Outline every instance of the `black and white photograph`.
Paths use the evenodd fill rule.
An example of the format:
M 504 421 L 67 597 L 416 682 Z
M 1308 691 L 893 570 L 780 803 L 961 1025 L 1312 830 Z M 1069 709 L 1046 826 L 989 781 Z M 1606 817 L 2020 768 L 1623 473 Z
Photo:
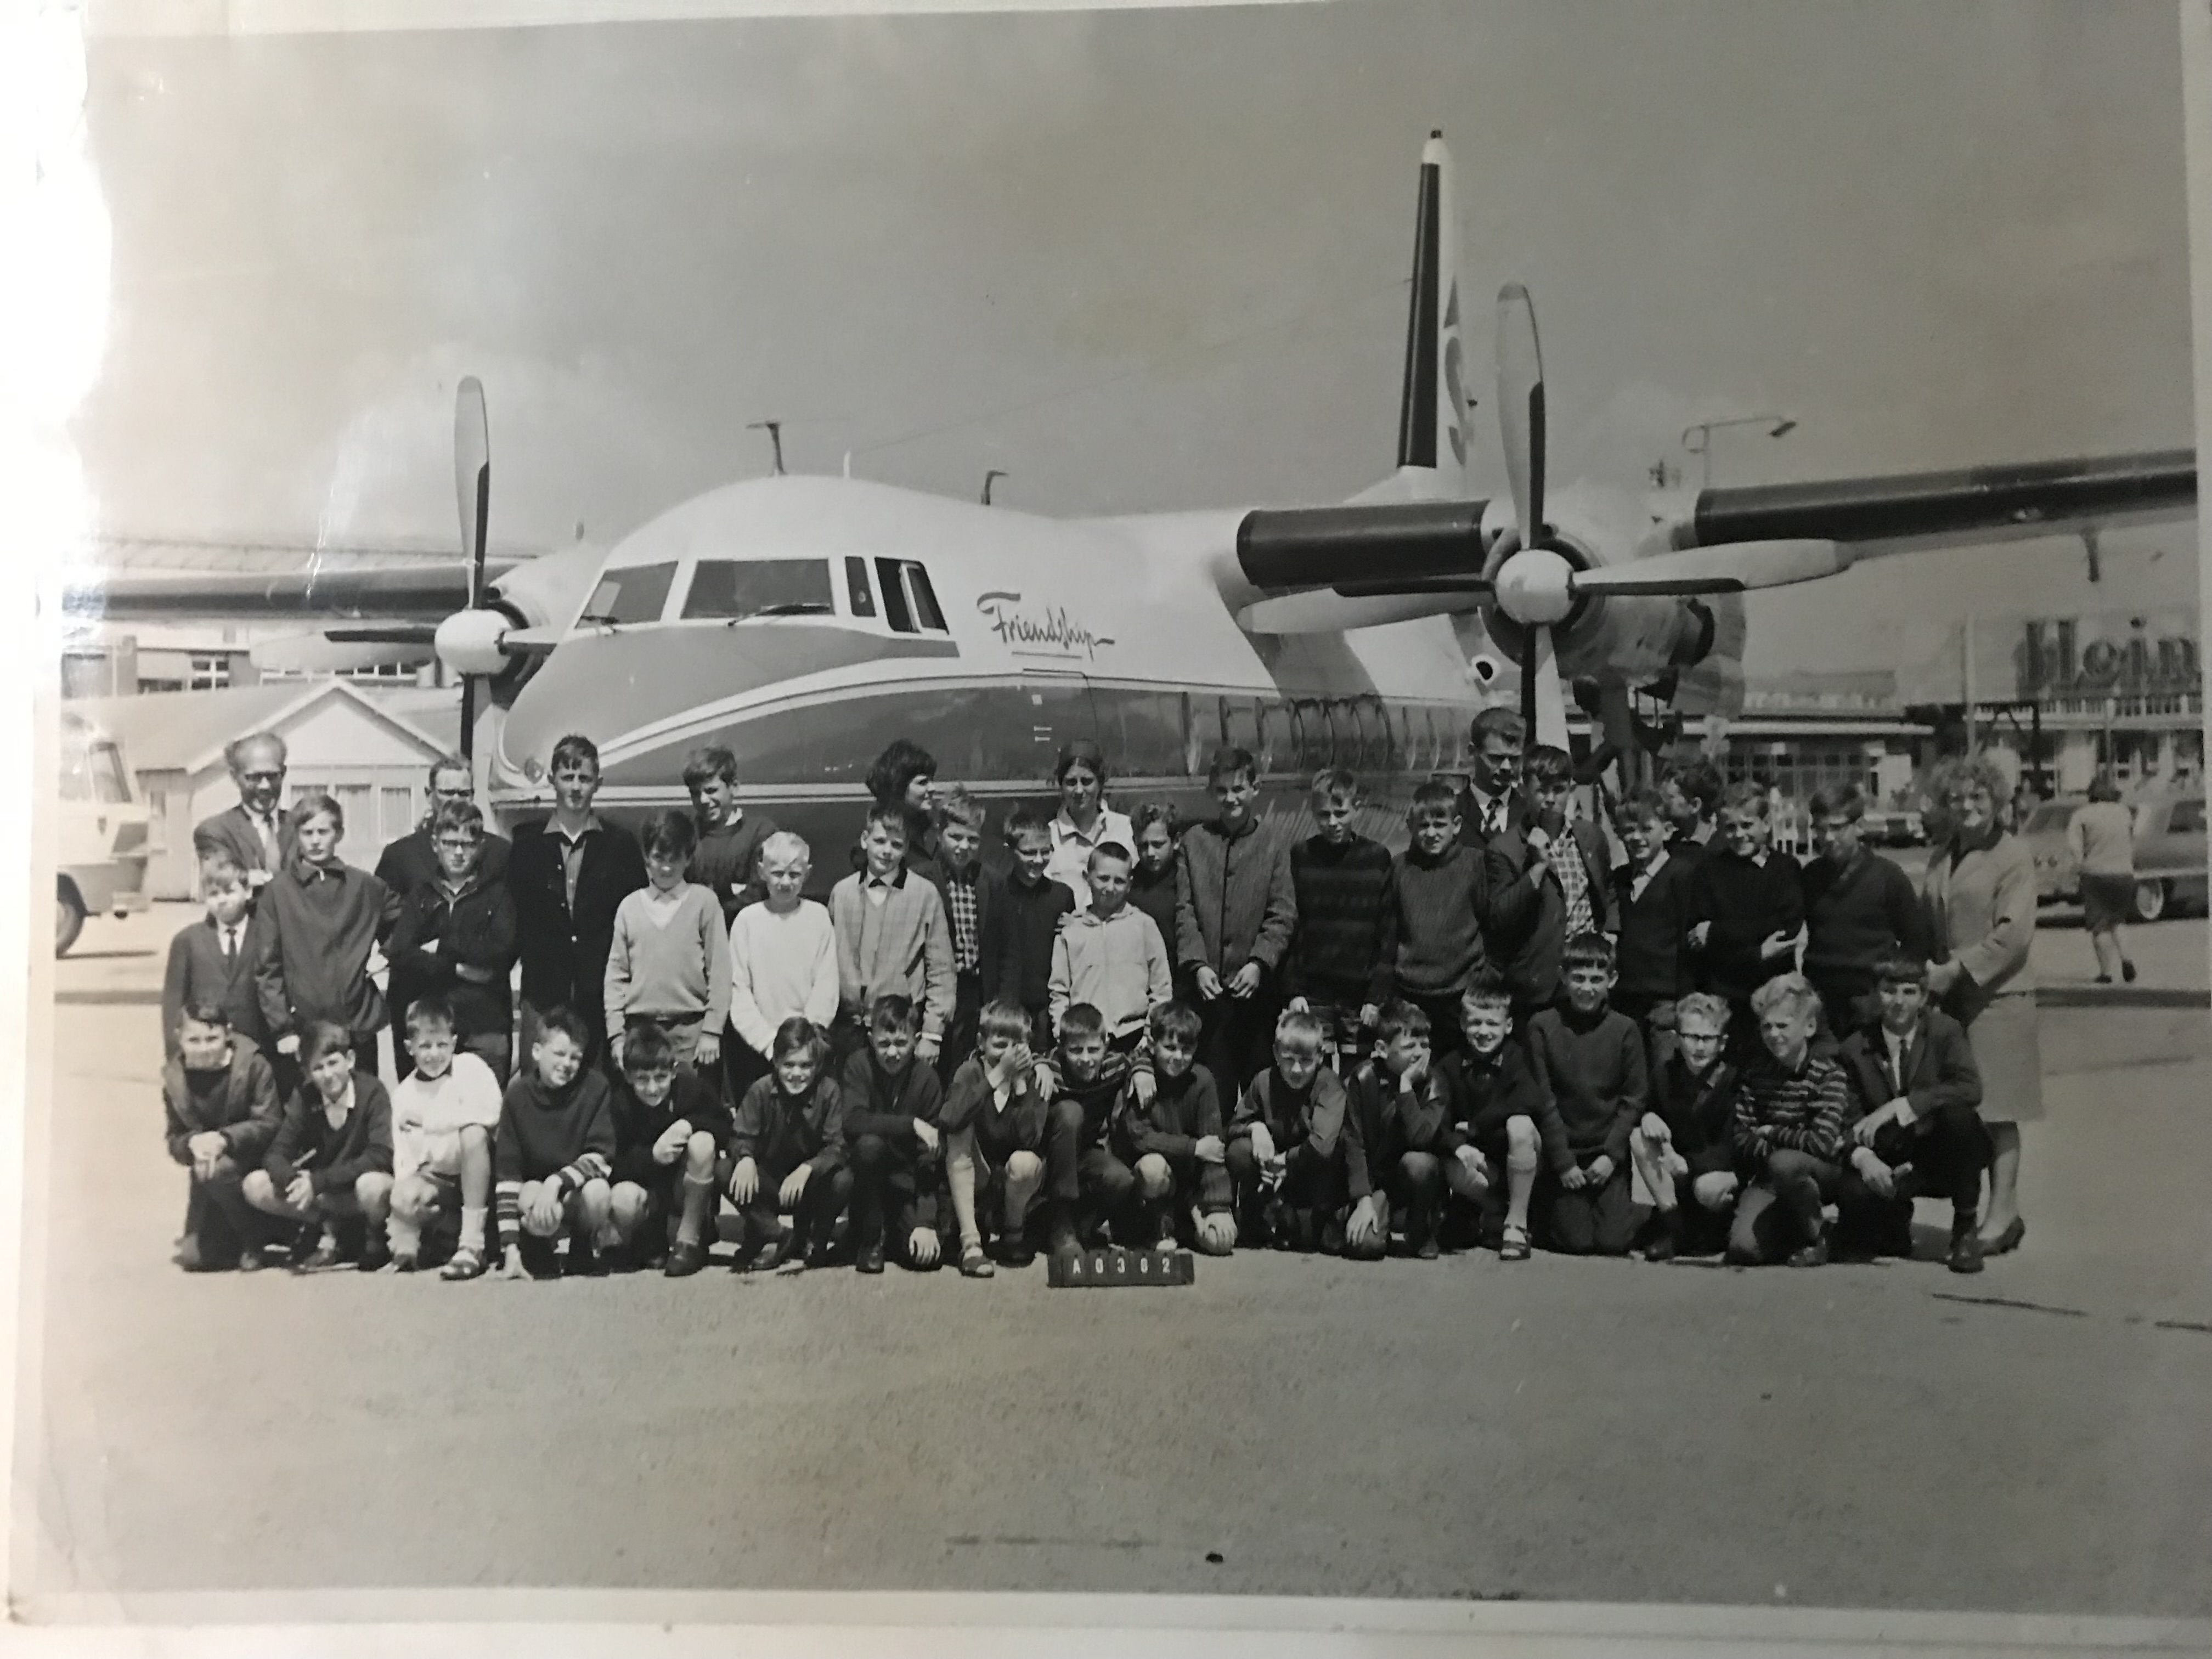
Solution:
M 14 1468 L 10 1607 L 32 1624 L 286 1617 L 514 1616 L 515 1592 L 588 1592 L 609 1619 L 745 1620 L 765 1593 L 952 1595 L 969 1619 L 1005 1595 L 1169 1599 L 1224 1621 L 1510 1631 L 1548 1605 L 1708 1635 L 1807 1640 L 1827 1612 L 1884 1611 L 1883 1640 L 1991 1638 L 2015 1650 L 2212 1644 L 2212 1041 L 2185 35 L 2176 0 L 1522 0 L 659 17 L 640 7 L 93 3 L 82 9 L 80 114 L 43 164 L 86 345 L 51 436 L 37 725 Z

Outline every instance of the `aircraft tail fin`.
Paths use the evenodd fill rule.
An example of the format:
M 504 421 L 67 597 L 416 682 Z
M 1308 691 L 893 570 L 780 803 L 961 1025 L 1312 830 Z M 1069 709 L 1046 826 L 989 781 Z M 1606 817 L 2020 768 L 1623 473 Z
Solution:
M 1465 498 L 1468 492 L 1468 403 L 1465 395 L 1462 300 L 1458 269 L 1458 228 L 1450 155 L 1440 132 L 1431 133 L 1421 160 L 1396 472 L 1352 499 L 1357 502 Z

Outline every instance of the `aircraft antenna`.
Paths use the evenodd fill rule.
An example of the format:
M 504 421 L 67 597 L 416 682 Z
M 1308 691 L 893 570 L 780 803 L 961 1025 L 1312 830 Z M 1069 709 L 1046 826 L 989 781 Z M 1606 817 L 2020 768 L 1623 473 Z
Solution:
M 781 436 L 781 421 L 771 419 L 749 423 L 747 430 L 765 430 L 769 434 L 772 447 L 774 476 L 784 476 L 786 471 Z
M 993 486 L 995 480 L 1010 476 L 1007 472 L 998 469 L 987 470 L 981 493 L 981 503 L 988 507 L 993 503 Z

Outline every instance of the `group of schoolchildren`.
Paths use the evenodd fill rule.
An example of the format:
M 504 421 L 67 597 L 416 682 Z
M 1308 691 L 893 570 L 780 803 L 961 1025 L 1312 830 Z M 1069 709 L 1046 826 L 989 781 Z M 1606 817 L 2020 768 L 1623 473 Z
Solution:
M 282 750 L 264 736 L 233 746 L 241 805 L 200 830 L 206 918 L 177 937 L 164 1000 L 169 1149 L 192 1172 L 179 1263 L 191 1270 L 268 1265 L 515 1277 L 702 1268 L 734 1210 L 740 1271 L 957 1267 L 969 1278 L 1089 1248 L 1320 1250 L 1361 1259 L 1480 1247 L 1523 1261 L 1532 1250 L 1817 1264 L 1835 1249 L 1910 1255 L 1912 1197 L 1952 1199 L 1951 1267 L 1980 1268 L 1974 1216 L 1989 1152 L 1972 1053 L 1959 1026 L 1929 1004 L 1924 931 L 1902 872 L 1865 853 L 1806 867 L 1767 845 L 1765 795 L 1692 769 L 1613 808 L 1617 844 L 1568 810 L 1575 764 L 1495 711 L 1480 719 L 1472 787 L 1432 780 L 1413 791 L 1403 853 L 1357 833 L 1358 781 L 1333 769 L 1312 782 L 1313 835 L 1294 843 L 1260 819 L 1255 757 L 1224 747 L 1207 773 L 1217 815 L 1180 832 L 1169 808 L 1105 809 L 1106 761 L 1088 742 L 1062 751 L 1059 814 L 1016 808 L 1000 827 L 1011 867 L 985 868 L 986 808 L 903 739 L 877 763 L 863 833 L 826 905 L 806 898 L 811 849 L 738 801 L 734 757 L 710 747 L 689 757 L 693 811 L 655 813 L 636 836 L 593 810 L 599 761 L 587 739 L 564 738 L 550 758 L 555 811 L 506 842 L 489 833 L 461 766 L 438 769 L 428 821 L 365 873 L 339 860 L 340 804 L 311 792 L 276 815 Z M 390 1021 L 398 1079 L 377 1076 L 377 1036 Z M 1847 824 L 1855 801 L 1837 796 L 1814 811 Z

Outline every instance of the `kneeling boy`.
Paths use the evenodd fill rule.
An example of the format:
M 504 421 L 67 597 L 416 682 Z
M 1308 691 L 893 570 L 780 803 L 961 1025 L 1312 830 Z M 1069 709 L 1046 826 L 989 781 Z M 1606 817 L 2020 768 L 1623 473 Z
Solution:
M 525 1243 L 549 1267 L 554 1240 L 569 1237 L 568 1271 L 595 1273 L 605 1270 L 604 1253 L 621 1242 L 612 1221 L 610 1174 L 617 1142 L 609 1087 L 603 1071 L 583 1066 L 590 1036 L 584 1019 L 563 1006 L 540 1016 L 528 1062 L 506 1091 L 495 1150 L 495 1195 L 504 1250 L 503 1275 L 513 1279 L 529 1276 Z
M 300 1053 L 306 1079 L 291 1101 L 262 1162 L 242 1182 L 243 1195 L 256 1209 L 286 1222 L 311 1228 L 316 1242 L 297 1265 L 314 1271 L 337 1265 L 343 1255 L 337 1227 L 358 1228 L 358 1266 L 363 1272 L 377 1272 L 389 1258 L 385 1235 L 393 1186 L 391 1102 L 380 1079 L 355 1070 L 352 1036 L 345 1027 L 318 1020 L 306 1028 Z
M 1437 1150 L 1447 1111 L 1443 1086 L 1432 1072 L 1430 1018 L 1419 1006 L 1401 1000 L 1386 1006 L 1378 1023 L 1378 1058 L 1359 1068 L 1349 1086 L 1344 1153 L 1351 1211 L 1345 1229 L 1345 1255 L 1356 1260 L 1377 1260 L 1388 1253 L 1394 1205 L 1404 1207 L 1407 1246 L 1419 1259 L 1434 1259 L 1440 1251 L 1434 1231 L 1443 1180 Z
M 428 995 L 412 1003 L 406 1013 L 406 1043 L 414 1070 L 392 1091 L 393 1184 L 390 1225 L 391 1267 L 402 1273 L 417 1269 L 423 1231 L 458 1211 L 459 1242 L 440 1273 L 447 1280 L 467 1280 L 482 1275 L 487 1265 L 486 1225 L 493 1182 L 492 1139 L 502 1114 L 501 1088 L 490 1063 L 477 1053 L 459 1051 L 455 1017 L 444 998 Z
M 264 1265 L 258 1247 L 264 1230 L 242 1194 L 244 1175 L 258 1164 L 280 1122 L 276 1085 L 269 1064 L 253 1047 L 234 1038 L 228 1015 L 220 1006 L 204 1002 L 183 1006 L 177 1034 L 179 1057 L 167 1063 L 162 1076 L 167 1148 L 173 1161 L 191 1170 L 184 1237 L 175 1260 L 188 1273 L 237 1266 L 242 1271 L 256 1271 Z
M 1746 1069 L 1737 1093 L 1733 1133 L 1738 1158 L 1747 1183 L 1738 1202 L 1728 1249 L 1730 1261 L 1755 1266 L 1786 1257 L 1792 1266 L 1819 1266 L 1829 1259 L 1822 1205 L 1839 1192 L 1850 1085 L 1839 1063 L 1811 1048 L 1821 1012 L 1818 993 L 1802 975 L 1792 973 L 1771 978 L 1753 994 L 1752 1002 L 1765 1053 Z
M 1650 1097 L 1644 1037 L 1632 1020 L 1608 1006 L 1614 976 L 1613 945 L 1601 934 L 1585 933 L 1568 940 L 1562 956 L 1567 1006 L 1540 1012 L 1529 1022 L 1529 1047 L 1550 1109 L 1540 1127 L 1553 1171 L 1543 1207 L 1547 1246 L 1565 1254 L 1625 1255 L 1634 1240 L 1635 1220 L 1628 1166 L 1630 1131 L 1644 1115 Z
M 1150 1101 L 1141 1105 L 1126 1096 L 1115 1115 L 1116 1146 L 1131 1169 L 1143 1211 L 1139 1239 L 1164 1252 L 1176 1249 L 1186 1228 L 1194 1248 L 1212 1256 L 1230 1254 L 1236 1238 L 1218 1096 L 1212 1073 L 1195 1061 L 1203 1021 L 1194 1008 L 1170 1001 L 1152 1010 L 1148 1027 L 1156 1087 Z
M 1725 1248 L 1727 1223 L 1739 1194 L 1732 1129 L 1739 1073 L 1724 1058 L 1730 1012 L 1726 1000 L 1709 993 L 1691 993 L 1674 1003 L 1668 1024 L 1673 1050 L 1658 1067 L 1652 1104 L 1630 1137 L 1631 1158 L 1655 1203 L 1645 1260 L 1668 1261 L 1679 1253 L 1711 1255 Z
M 1850 1129 L 1839 1201 L 1844 1218 L 1871 1225 L 1878 1249 L 1910 1256 L 1912 1197 L 1923 1194 L 1948 1198 L 1953 1211 L 1948 1264 L 1954 1273 L 1980 1272 L 1983 1255 L 1976 1224 L 1982 1176 L 1993 1158 L 1990 1138 L 1978 1115 L 1982 1082 L 1966 1035 L 1954 1018 L 1927 1003 L 1927 964 L 1915 958 L 1895 957 L 1879 962 L 1875 969 L 1880 1012 L 1875 1022 L 1844 1037 L 1838 1057 L 1865 1111 Z
M 827 1074 L 830 1044 L 823 1030 L 805 1017 L 793 1016 L 778 1026 L 769 1050 L 770 1072 L 750 1084 L 738 1107 L 729 1143 L 726 1188 L 744 1222 L 738 1261 L 754 1271 L 797 1271 L 826 1263 L 836 1222 L 851 1195 L 854 1178 L 845 1162 L 842 1097 L 836 1079 Z M 787 1213 L 793 1218 L 788 1231 L 781 1218 Z
M 876 999 L 867 1012 L 868 1046 L 848 1058 L 842 1079 L 844 1135 L 854 1170 L 853 1226 L 858 1271 L 873 1275 L 884 1270 L 887 1242 L 902 1263 L 915 1271 L 933 1271 L 941 1262 L 939 1200 L 944 1182 L 940 1086 L 933 1066 L 916 1056 L 921 1018 L 910 998 L 890 994 Z
M 717 1168 L 731 1121 L 720 1097 L 720 1072 L 679 1066 L 678 1039 L 650 1019 L 635 1022 L 625 1035 L 621 1056 L 623 1079 L 612 1099 L 617 1147 L 613 1164 L 610 1208 L 614 1227 L 646 1266 L 665 1248 L 665 1277 L 696 1274 L 705 1264 L 718 1205 Z M 665 1231 L 673 1220 L 672 1242 Z
M 1323 1018 L 1306 1009 L 1291 1009 L 1277 1020 L 1272 1066 L 1249 1084 L 1237 1104 L 1226 1134 L 1225 1163 L 1235 1195 L 1240 1234 L 1245 1243 L 1311 1252 L 1322 1227 L 1336 1230 L 1336 1248 L 1342 1243 L 1335 1215 L 1345 1205 L 1341 1145 L 1347 1100 L 1341 1079 L 1322 1063 L 1330 1029 Z
M 1459 1009 L 1465 1046 L 1437 1064 L 1448 1105 L 1440 1145 L 1447 1193 L 1478 1206 L 1480 1240 L 1508 1261 L 1527 1260 L 1529 1253 L 1529 1209 L 1540 1164 L 1540 1128 L 1550 1105 L 1522 1048 L 1512 1042 L 1512 994 L 1502 975 L 1486 969 L 1463 994 Z
M 947 1165 L 951 1203 L 961 1236 L 961 1272 L 967 1277 L 993 1277 L 994 1259 L 1013 1267 L 1025 1267 L 1035 1258 L 1026 1234 L 1030 1216 L 1043 1197 L 1045 1132 L 1049 1103 L 1028 1045 L 1033 1022 L 1019 1003 L 1001 998 L 983 1006 L 978 1016 L 976 1052 L 954 1073 L 940 1119 L 947 1138 Z M 990 1221 L 992 1254 L 986 1254 L 982 1228 Z

